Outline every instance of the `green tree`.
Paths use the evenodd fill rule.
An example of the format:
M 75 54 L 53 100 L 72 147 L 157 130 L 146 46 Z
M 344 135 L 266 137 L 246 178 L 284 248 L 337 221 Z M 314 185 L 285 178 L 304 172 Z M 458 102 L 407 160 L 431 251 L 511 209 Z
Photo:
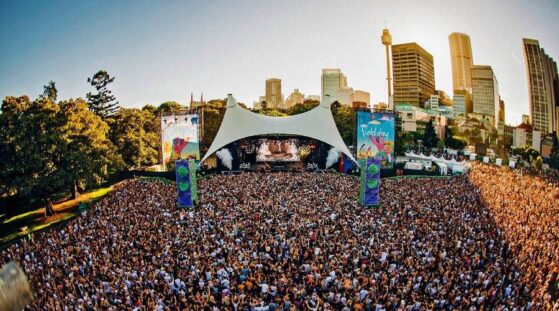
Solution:
M 306 112 L 313 109 L 319 105 L 313 102 L 309 102 L 305 101 L 304 103 L 300 104 L 300 103 L 293 106 L 288 109 L 287 112 L 288 115 L 294 115 Z
M 113 82 L 115 78 L 110 76 L 107 71 L 101 70 L 86 80 L 96 89 L 96 93 L 92 93 L 90 92 L 86 94 L 86 97 L 89 105 L 89 109 L 99 116 L 103 119 L 110 115 L 114 113 L 119 109 L 119 105 L 115 97 L 112 93 L 106 86 Z
M 157 109 L 158 108 L 153 105 L 149 104 L 148 104 L 143 107 L 142 106 L 142 111 L 147 111 L 153 114 L 154 115 L 156 115 Z
M 422 141 L 424 146 L 430 149 L 431 148 L 437 147 L 437 146 L 439 139 L 434 128 L 432 120 L 430 120 L 426 125 Z
M 51 198 L 55 195 L 69 191 L 78 196 L 78 185 L 88 186 L 97 185 L 111 172 L 118 169 L 119 159 L 106 135 L 108 128 L 107 124 L 89 110 L 86 102 L 82 99 L 65 101 L 56 104 L 49 97 L 39 98 L 31 103 L 27 97 L 23 96 L 18 98 L 8 97 L 3 101 L 0 116 L 0 157 L 0 180 L 11 193 L 15 193 L 22 201 L 42 203 L 46 208 L 46 214 L 52 214 Z
M 157 118 L 154 114 L 147 110 L 131 109 L 122 108 L 115 114 L 108 119 L 110 129 L 109 134 L 110 141 L 116 146 L 118 152 L 127 166 L 132 167 L 151 165 L 158 163 L 159 149 L 159 135 Z
M 452 149 L 457 150 L 461 150 L 467 145 L 467 141 L 465 139 L 458 136 L 454 135 L 454 131 L 451 127 L 447 127 L 445 133 L 445 138 L 444 142 L 446 147 Z
M 350 107 L 341 105 L 337 108 L 333 105 L 338 102 L 333 102 L 332 107 L 333 117 L 339 132 L 346 145 L 350 146 L 354 145 L 356 128 L 356 111 Z M 334 109 L 336 108 L 336 113 L 334 115 Z
M 341 104 L 337 101 L 334 101 L 331 105 L 331 109 L 332 113 L 334 116 L 338 114 L 339 109 L 341 108 Z
M 38 97 L 43 98 L 49 98 L 51 101 L 56 102 L 57 98 L 57 93 L 58 93 L 57 89 L 55 85 L 55 82 L 51 80 L 44 86 L 44 90 L 42 94 Z
M 65 173 L 65 178 L 64 182 L 66 189 L 70 188 L 73 198 L 79 197 L 79 188 L 88 188 L 100 185 L 107 178 L 110 173 L 122 169 L 122 161 L 116 152 L 116 148 L 111 142 L 108 137 L 109 126 L 101 118 L 88 109 L 88 104 L 82 98 L 74 100 L 72 99 L 60 102 L 60 107 L 59 118 L 62 124 L 60 132 L 61 138 L 64 144 L 60 147 L 61 161 L 61 168 Z
M 200 144 L 201 152 L 205 152 L 209 148 L 215 137 L 223 120 L 225 112 L 225 109 L 221 108 L 205 108 L 204 111 L 203 136 Z
M 60 148 L 63 144 L 60 135 L 61 124 L 58 116 L 60 108 L 48 98 L 40 98 L 30 103 L 28 96 L 14 97 L 7 96 L 3 101 L 1 109 L 0 120 L 0 183 L 7 189 L 26 202 L 37 202 L 43 204 L 47 215 L 53 214 L 52 204 L 50 200 L 51 195 L 64 189 L 64 172 L 61 168 L 60 163 L 62 159 Z
M 164 114 L 169 113 L 180 111 L 184 109 L 184 107 L 177 102 L 173 101 L 167 101 L 163 103 L 159 105 L 159 106 L 156 110 L 156 114 L 158 115 L 162 113 Z

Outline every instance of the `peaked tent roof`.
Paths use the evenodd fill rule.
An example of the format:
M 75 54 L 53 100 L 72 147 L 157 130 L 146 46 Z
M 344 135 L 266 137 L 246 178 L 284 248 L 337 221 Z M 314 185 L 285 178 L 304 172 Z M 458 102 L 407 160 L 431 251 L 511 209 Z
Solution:
M 274 134 L 282 134 L 306 136 L 327 143 L 346 155 L 354 162 L 356 162 L 345 144 L 335 124 L 330 108 L 330 104 L 322 103 L 317 107 L 304 113 L 286 117 L 272 117 L 258 114 L 250 111 L 238 105 L 236 101 L 231 94 L 228 94 L 227 101 L 227 106 L 224 118 L 216 136 L 201 162 L 220 149 L 230 143 L 243 138 L 259 135 Z

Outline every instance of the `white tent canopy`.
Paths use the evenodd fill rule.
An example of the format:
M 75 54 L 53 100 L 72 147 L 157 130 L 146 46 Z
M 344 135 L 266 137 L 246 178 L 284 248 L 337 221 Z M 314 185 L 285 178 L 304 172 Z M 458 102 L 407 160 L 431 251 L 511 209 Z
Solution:
M 330 145 L 346 155 L 355 162 L 355 160 L 345 144 L 335 124 L 330 108 L 330 104 L 322 103 L 317 107 L 307 112 L 296 115 L 285 117 L 272 117 L 258 114 L 250 111 L 240 106 L 230 93 L 228 94 L 226 111 L 223 120 L 216 136 L 201 162 L 223 147 L 237 140 L 248 137 L 259 135 L 276 134 L 299 135 L 317 139 Z

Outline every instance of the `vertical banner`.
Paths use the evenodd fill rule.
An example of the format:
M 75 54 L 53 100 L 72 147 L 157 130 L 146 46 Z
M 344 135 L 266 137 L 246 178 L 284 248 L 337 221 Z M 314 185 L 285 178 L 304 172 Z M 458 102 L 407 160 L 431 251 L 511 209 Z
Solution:
M 359 200 L 364 206 L 368 206 L 379 205 L 379 192 L 380 178 L 381 162 L 379 158 L 369 158 L 358 161 L 361 168 L 360 189 L 360 195 Z
M 394 154 L 395 138 L 395 121 L 394 114 L 386 112 L 380 112 L 358 111 L 357 116 L 357 160 L 376 157 L 380 159 L 383 168 L 393 168 L 395 158 Z
M 191 166 L 188 161 L 183 160 L 179 160 L 175 162 L 176 172 L 176 178 L 178 193 L 178 208 L 193 207 L 193 199 L 191 171 Z M 195 175 L 195 169 L 194 172 Z
M 188 160 L 189 166 L 190 177 L 191 189 L 191 197 L 193 205 L 193 206 L 197 205 L 198 201 L 197 188 L 197 181 L 196 176 L 197 168 L 195 160 Z
M 165 165 L 179 159 L 191 159 L 200 160 L 198 130 L 198 126 L 199 118 L 197 114 L 176 114 L 178 115 L 161 116 L 161 143 L 163 164 Z

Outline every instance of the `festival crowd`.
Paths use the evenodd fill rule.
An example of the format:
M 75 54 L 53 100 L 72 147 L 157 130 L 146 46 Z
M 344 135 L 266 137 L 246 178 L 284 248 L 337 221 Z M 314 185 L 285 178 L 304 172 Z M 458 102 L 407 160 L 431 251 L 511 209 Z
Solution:
M 381 185 L 381 207 L 368 209 L 357 204 L 358 180 L 354 177 L 332 173 L 248 173 L 207 177 L 199 180 L 199 207 L 192 209 L 177 209 L 175 185 L 153 181 L 137 180 L 125 181 L 82 216 L 73 219 L 65 226 L 13 244 L 1 252 L 0 265 L 14 259 L 24 268 L 36 297 L 29 310 L 345 310 L 551 310 L 558 307 L 557 298 L 552 296 L 550 284 L 556 276 L 558 259 L 558 190 L 535 179 L 519 178 L 509 171 L 480 165 L 471 174 L 473 185 L 467 177 L 382 180 Z

